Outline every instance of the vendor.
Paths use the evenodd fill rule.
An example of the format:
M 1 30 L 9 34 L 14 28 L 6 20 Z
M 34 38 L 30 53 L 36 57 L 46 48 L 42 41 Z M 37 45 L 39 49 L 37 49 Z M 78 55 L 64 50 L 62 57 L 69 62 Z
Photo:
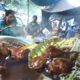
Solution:
M 32 18 L 32 22 L 29 23 L 26 28 L 27 35 L 30 35 L 34 37 L 39 35 L 41 32 L 41 27 L 38 23 L 37 20 L 37 16 L 35 14 Z
M 5 10 L 5 16 L 3 20 L 4 21 L 0 21 L 0 35 L 4 35 L 15 36 L 15 33 L 17 32 L 13 31 L 13 26 L 14 28 L 16 24 L 16 20 L 14 16 L 14 11 L 10 10 Z
M 74 26 L 71 26 L 67 31 L 67 33 L 66 38 L 70 38 L 75 37 L 75 32 L 76 34 L 77 30 Z

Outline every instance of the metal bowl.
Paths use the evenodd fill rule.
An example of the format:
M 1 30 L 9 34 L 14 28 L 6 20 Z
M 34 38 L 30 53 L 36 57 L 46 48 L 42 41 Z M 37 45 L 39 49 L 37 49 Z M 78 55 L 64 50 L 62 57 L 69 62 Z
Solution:
M 18 37 L 6 36 L 0 36 L 0 43 L 3 42 L 9 43 L 10 45 L 15 46 L 19 46 L 28 44 L 27 40 L 25 39 L 26 40 L 22 39 L 18 38 Z

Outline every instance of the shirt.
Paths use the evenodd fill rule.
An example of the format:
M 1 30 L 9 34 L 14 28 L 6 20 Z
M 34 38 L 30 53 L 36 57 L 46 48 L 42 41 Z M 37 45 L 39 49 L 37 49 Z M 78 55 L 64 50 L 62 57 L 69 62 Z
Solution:
M 42 33 L 42 29 L 40 25 L 36 22 L 32 22 L 28 24 L 26 28 L 27 35 L 38 36 Z
M 69 38 L 74 37 L 76 32 L 76 29 L 72 28 L 74 29 L 71 28 L 67 30 L 67 36 L 65 37 Z
M 0 30 L 3 30 L 3 31 L 0 31 L 0 35 L 16 36 L 16 31 L 14 31 L 14 24 L 12 24 L 8 26 L 5 23 L 4 19 L 3 21 L 0 21 Z M 5 29 L 4 28 L 5 28 Z M 4 29 L 4 30 L 3 29 Z

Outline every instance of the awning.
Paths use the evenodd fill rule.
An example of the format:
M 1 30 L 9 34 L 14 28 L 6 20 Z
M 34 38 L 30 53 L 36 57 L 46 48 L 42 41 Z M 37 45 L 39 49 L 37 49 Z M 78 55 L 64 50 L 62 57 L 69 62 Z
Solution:
M 50 5 L 54 3 L 55 4 L 61 0 L 31 0 L 31 1 L 40 6 L 45 6 Z
M 64 15 L 69 16 L 76 16 L 80 15 L 80 7 L 75 8 L 64 11 L 60 12 L 57 12 L 57 14 L 62 15 L 66 16 Z
M 44 11 L 54 13 L 66 11 L 72 9 L 79 7 L 80 7 L 80 5 L 76 7 L 71 5 L 68 1 L 69 0 L 63 0 L 59 1 L 54 7 L 54 5 L 47 8 L 43 9 Z M 74 1 L 75 0 L 73 0 L 73 1 Z

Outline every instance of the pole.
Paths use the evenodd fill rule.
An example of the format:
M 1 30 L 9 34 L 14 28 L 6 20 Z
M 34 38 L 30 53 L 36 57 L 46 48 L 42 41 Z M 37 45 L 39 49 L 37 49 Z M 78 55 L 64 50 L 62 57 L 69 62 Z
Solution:
M 60 27 L 62 23 L 64 17 L 62 15 L 58 26 L 58 31 L 57 35 L 58 35 L 60 31 Z
M 30 4 L 29 0 L 27 0 L 27 12 L 28 16 L 27 17 L 27 25 L 29 22 L 29 8 Z

